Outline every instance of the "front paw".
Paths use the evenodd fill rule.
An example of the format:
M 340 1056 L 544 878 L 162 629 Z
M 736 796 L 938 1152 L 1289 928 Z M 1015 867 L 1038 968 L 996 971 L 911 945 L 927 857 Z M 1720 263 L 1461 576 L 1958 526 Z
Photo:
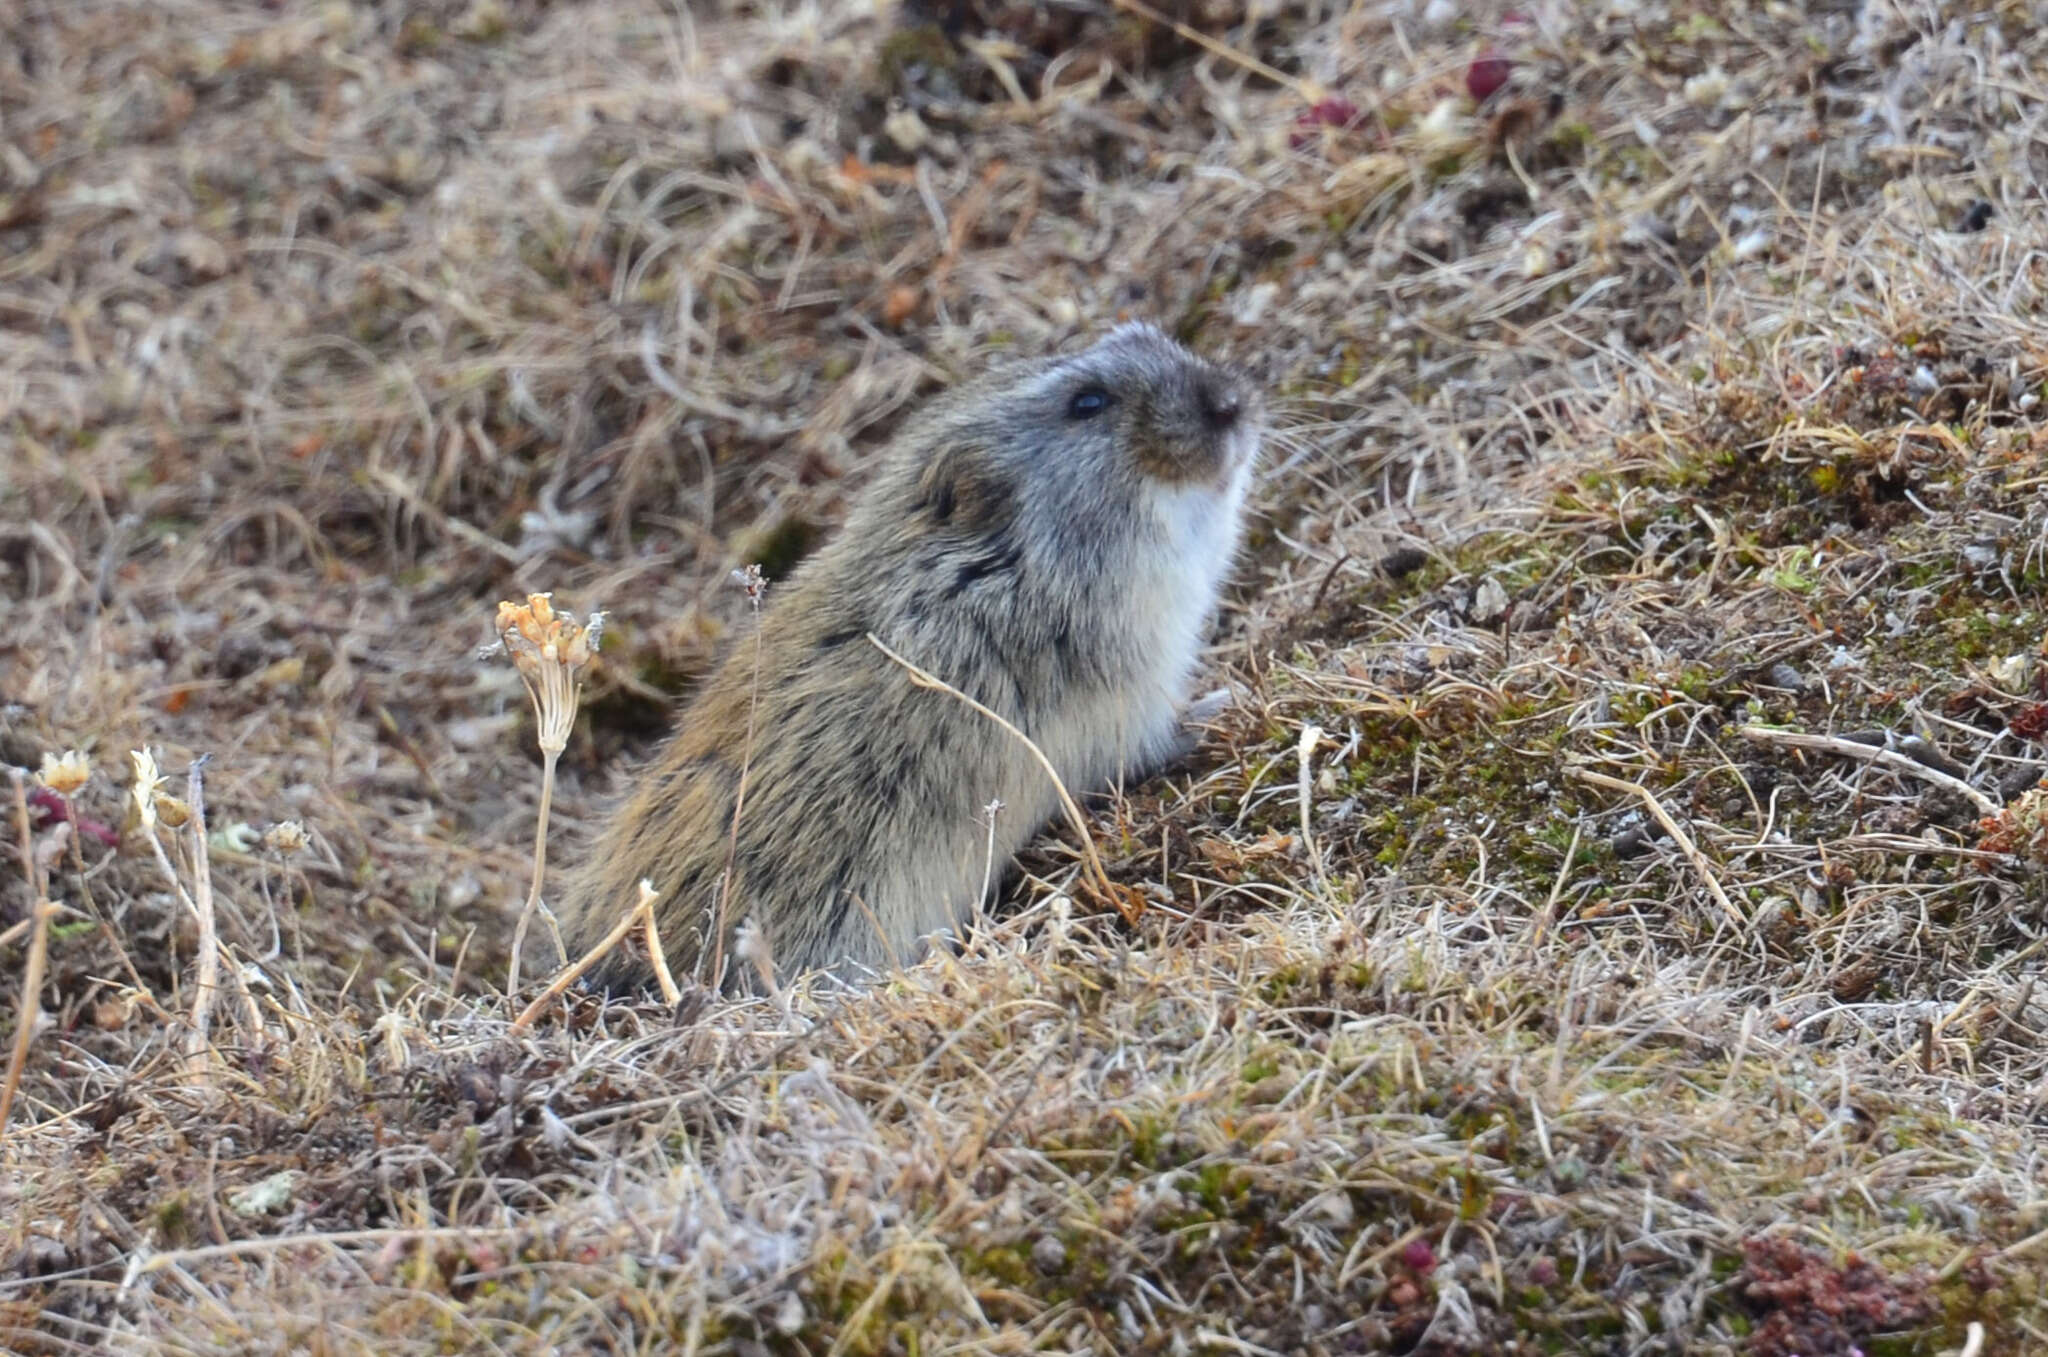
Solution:
M 1240 699 L 1234 687 L 1224 686 L 1193 700 L 1184 710 L 1181 717 L 1181 725 L 1191 738 L 1198 738 L 1193 735 L 1194 728 L 1213 725 L 1223 713 L 1239 705 Z
M 1240 704 L 1241 696 L 1231 687 L 1222 687 L 1193 700 L 1181 712 L 1164 746 L 1142 771 L 1148 776 L 1179 771 L 1188 765 L 1201 744 L 1206 728 L 1213 725 L 1222 715 Z

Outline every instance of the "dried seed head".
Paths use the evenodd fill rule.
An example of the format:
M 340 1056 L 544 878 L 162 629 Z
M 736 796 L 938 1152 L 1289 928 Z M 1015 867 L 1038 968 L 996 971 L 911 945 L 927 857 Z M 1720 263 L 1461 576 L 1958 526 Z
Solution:
M 131 792 L 145 830 L 153 830 L 157 821 L 156 801 L 163 781 L 152 752 L 147 749 L 131 751 L 130 756 L 134 771 L 134 781 Z
M 174 829 L 183 827 L 191 818 L 190 804 L 178 797 L 164 793 L 159 793 L 152 797 L 154 816 L 168 827 Z
M 540 746 L 545 752 L 558 753 L 565 747 L 578 702 L 577 674 L 589 661 L 601 643 L 603 613 L 593 613 L 587 624 L 578 624 L 571 614 L 553 609 L 550 594 L 531 594 L 525 603 L 500 602 L 495 626 L 525 685 L 537 713 Z
M 306 850 L 309 845 L 309 836 L 302 823 L 294 820 L 275 823 L 265 831 L 262 838 L 262 845 L 270 851 L 288 857 Z
M 71 796 L 84 786 L 90 777 L 91 767 L 86 755 L 76 750 L 68 750 L 60 756 L 45 752 L 37 778 L 40 784 L 61 796 Z
M 745 590 L 753 607 L 757 612 L 764 596 L 768 583 L 758 564 L 750 564 L 742 569 L 735 569 L 732 573 L 732 580 Z
M 403 1071 L 411 1065 L 410 1045 L 405 1030 L 405 1019 L 399 1011 L 390 1011 L 380 1016 L 372 1026 L 373 1032 L 381 1038 L 387 1060 L 393 1069 Z
M 735 933 L 734 952 L 738 959 L 754 967 L 764 988 L 772 993 L 775 989 L 774 975 L 775 965 L 772 950 L 766 935 L 750 915 L 741 922 Z

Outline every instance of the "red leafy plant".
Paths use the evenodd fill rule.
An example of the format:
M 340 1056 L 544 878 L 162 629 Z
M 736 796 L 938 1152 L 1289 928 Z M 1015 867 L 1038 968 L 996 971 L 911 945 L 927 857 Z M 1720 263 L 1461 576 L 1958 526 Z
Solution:
M 1977 827 L 1979 838 L 1977 846 L 1981 851 L 2011 855 L 2040 864 L 2048 864 L 2048 790 L 2038 787 L 2024 792 L 2011 804 L 1979 820 Z
M 1851 1252 L 1839 1265 L 1781 1235 L 1744 1240 L 1743 1295 L 1761 1319 L 1745 1345 L 1750 1357 L 1863 1357 L 1865 1339 L 1922 1325 L 1932 1318 L 1937 1307 L 1927 1293 L 1928 1279 L 1921 1270 L 1895 1277 Z

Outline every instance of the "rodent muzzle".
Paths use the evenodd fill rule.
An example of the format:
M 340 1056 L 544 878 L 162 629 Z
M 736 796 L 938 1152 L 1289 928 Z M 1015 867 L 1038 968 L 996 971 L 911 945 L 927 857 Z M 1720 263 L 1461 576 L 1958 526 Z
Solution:
M 1225 491 L 1247 462 L 1254 458 L 1264 429 L 1264 406 L 1260 391 L 1244 373 L 1197 356 L 1150 330 L 1129 338 L 1130 345 L 1149 344 L 1163 352 L 1145 355 L 1145 364 L 1132 363 L 1137 378 L 1122 381 L 1127 407 L 1119 433 L 1142 473 L 1175 486 L 1205 485 Z
M 1214 433 L 1226 432 L 1236 425 L 1242 412 L 1243 402 L 1237 391 L 1227 385 L 1211 382 L 1202 382 L 1197 394 L 1197 403 L 1203 422 Z

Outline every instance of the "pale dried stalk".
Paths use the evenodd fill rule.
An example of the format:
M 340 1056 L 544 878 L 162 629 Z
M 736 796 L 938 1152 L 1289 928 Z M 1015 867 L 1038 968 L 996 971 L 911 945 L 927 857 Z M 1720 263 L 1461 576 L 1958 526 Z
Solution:
M 638 910 L 644 917 L 644 936 L 658 983 L 665 1001 L 672 1006 L 681 1000 L 681 992 L 671 972 L 660 937 L 658 924 L 652 908 L 653 896 L 646 882 L 642 882 L 642 890 L 647 894 Z
M 1567 770 L 1580 780 L 1611 790 L 1629 793 L 1638 797 L 1679 848 L 1730 922 L 1739 928 L 1746 925 L 1747 920 L 1725 892 L 1702 853 L 1656 796 L 1643 786 L 1580 767 Z
M 220 983 L 220 945 L 217 932 L 204 818 L 202 769 L 203 759 L 195 759 L 188 772 L 187 801 L 191 808 L 190 826 L 193 834 L 193 881 L 192 900 L 200 932 L 191 1027 L 184 1046 L 188 1067 L 201 1068 L 210 1060 L 209 1032 L 213 1005 Z
M 514 1036 L 527 1030 L 542 1011 L 614 947 L 637 925 L 648 929 L 657 972 L 664 980 L 664 993 L 673 1003 L 680 998 L 680 991 L 676 990 L 653 927 L 653 907 L 657 897 L 650 883 L 644 880 L 640 884 L 640 900 L 632 909 L 626 912 L 610 931 L 582 956 L 555 976 L 544 990 L 514 1019 L 510 1030 Z
M 194 760 L 188 774 L 188 799 L 192 812 L 191 827 L 195 836 L 193 859 L 195 875 L 194 902 L 200 902 L 204 920 L 211 920 L 214 916 L 213 893 L 206 826 L 202 770 L 210 755 Z M 229 985 L 241 1010 L 248 1049 L 259 1052 L 265 1045 L 265 1035 L 260 1008 L 227 943 L 215 936 L 216 971 L 224 965 Z
M 1958 778 L 1922 763 L 1894 750 L 1830 736 L 1744 725 L 1738 733 L 1751 741 L 1787 748 L 1821 751 L 1880 766 L 1904 776 L 1913 777 L 1951 791 L 1971 801 L 1983 814 L 1994 815 L 2002 808 L 2000 803 Z
M 1312 723 L 1303 725 L 1297 744 L 1298 771 L 1297 776 L 1297 802 L 1303 849 L 1307 856 L 1320 893 L 1327 901 L 1330 891 L 1320 847 L 1312 832 L 1312 789 L 1313 755 L 1323 735 L 1322 728 Z
M 588 663 L 600 642 L 604 613 L 594 611 L 583 625 L 576 623 L 572 615 L 553 608 L 548 594 L 530 594 L 525 604 L 499 603 L 496 622 L 500 645 L 513 662 L 536 713 L 537 743 L 544 757 L 542 794 L 537 818 L 530 887 L 516 925 L 508 967 L 507 997 L 517 992 L 526 935 L 536 911 L 546 913 L 560 962 L 568 957 L 552 913 L 544 910 L 541 895 L 545 872 L 547 832 L 558 758 L 571 734 L 580 696 L 577 674 Z
M 25 786 L 21 770 L 10 768 L 23 869 L 30 887 L 32 932 L 24 971 L 15 1038 L 4 1081 L 0 1081 L 0 1142 L 4 1142 L 11 1110 L 25 1066 L 39 1013 L 40 990 L 47 964 L 49 922 L 58 909 L 48 898 L 35 863 Z
M 703 955 L 699 956 L 698 981 L 716 987 L 722 983 L 725 938 L 728 930 L 732 877 L 737 858 L 737 837 L 746 796 L 755 734 L 762 645 L 760 602 L 766 586 L 759 568 L 756 564 L 734 574 L 748 593 L 754 614 L 753 672 L 751 678 L 747 724 L 732 819 L 729 828 L 728 854 L 721 878 L 719 895 L 716 909 L 708 975 L 703 966 Z
M 536 824 L 531 878 L 529 892 L 517 921 L 509 959 L 507 989 L 508 997 L 517 992 L 524 946 L 531 920 L 541 904 L 541 891 L 545 871 L 547 832 L 559 750 L 543 746 L 543 783 Z M 562 944 L 557 934 L 558 953 Z
M 1184 40 L 1195 44 L 1221 58 L 1290 90 L 1307 103 L 1321 103 L 1327 92 L 1316 82 L 1289 75 L 1204 33 L 1166 15 L 1139 0 L 1111 0 L 1115 5 L 1170 29 Z

